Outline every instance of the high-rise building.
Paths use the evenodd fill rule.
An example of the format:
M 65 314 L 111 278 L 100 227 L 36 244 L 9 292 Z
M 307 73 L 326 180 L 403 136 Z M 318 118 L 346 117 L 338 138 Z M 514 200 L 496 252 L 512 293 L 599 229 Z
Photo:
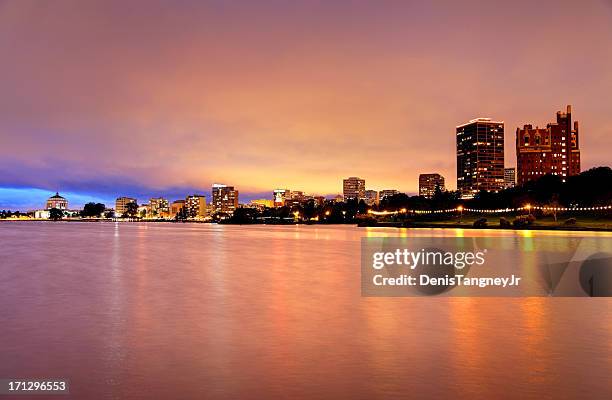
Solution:
M 472 197 L 481 190 L 496 192 L 504 188 L 504 121 L 494 121 L 489 118 L 478 118 L 456 127 L 457 165 L 457 188 L 465 199 Z
M 46 202 L 46 209 L 49 210 L 53 208 L 55 208 L 61 210 L 67 210 L 68 206 L 68 202 L 67 201 L 64 197 L 60 196 L 58 192 L 56 192 L 56 194 L 50 197 Z
M 428 174 L 419 174 L 419 195 L 428 198 L 432 198 L 436 192 L 436 189 L 443 191 L 445 190 L 445 181 L 444 177 L 437 173 L 432 173 Z
M 564 182 L 568 176 L 578 175 L 581 170 L 580 164 L 579 131 L 578 120 L 572 124 L 571 105 L 567 105 L 566 112 L 557 111 L 555 123 L 548 123 L 546 128 L 538 128 L 528 124 L 516 129 L 517 177 L 519 186 L 545 175 L 550 174 L 559 176 Z
M 221 213 L 225 213 L 232 214 L 238 206 L 239 194 L 238 190 L 235 190 L 233 186 L 229 186 L 222 184 L 213 184 L 212 189 L 212 203 L 214 212 Z
M 283 207 L 288 199 L 290 199 L 291 193 L 292 192 L 288 189 L 275 189 L 273 192 L 273 197 L 274 207 Z
M 381 190 L 379 193 L 379 200 L 381 201 L 386 197 L 390 197 L 400 193 L 399 190 L 391 189 L 384 189 L 386 190 Z
M 351 199 L 361 200 L 365 198 L 365 180 L 357 177 L 350 177 L 343 180 L 343 195 L 344 201 Z
M 508 168 L 504 168 L 504 187 L 507 188 L 511 188 L 515 186 L 516 184 L 516 170 L 513 166 Z
M 120 197 L 116 199 L 115 208 L 115 215 L 119 217 L 126 213 L 127 209 L 127 204 L 132 203 L 137 203 L 137 200 L 134 198 L 124 197 Z
M 186 197 L 184 206 L 185 210 L 185 213 L 188 218 L 193 218 L 197 219 L 206 217 L 208 215 L 207 210 L 206 204 L 206 200 L 205 196 L 201 195 L 194 194 Z
M 366 190 L 365 193 L 365 201 L 367 205 L 378 205 L 379 203 L 379 192 L 375 190 Z

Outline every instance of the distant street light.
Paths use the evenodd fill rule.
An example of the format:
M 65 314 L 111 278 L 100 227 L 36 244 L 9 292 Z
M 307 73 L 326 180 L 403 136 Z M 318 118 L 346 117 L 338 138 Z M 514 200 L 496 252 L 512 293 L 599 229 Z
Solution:
M 462 205 L 459 205 L 457 208 L 458 212 L 459 210 L 460 216 L 459 221 L 461 224 L 462 219 L 462 215 L 463 209 L 464 209 Z

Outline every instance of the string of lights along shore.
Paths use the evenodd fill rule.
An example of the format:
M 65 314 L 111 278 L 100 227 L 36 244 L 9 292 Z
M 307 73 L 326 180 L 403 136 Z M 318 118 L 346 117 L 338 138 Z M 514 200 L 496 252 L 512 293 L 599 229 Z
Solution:
M 580 174 L 579 121 L 572 121 L 572 105 L 567 105 L 566 110 L 556 112 L 556 121 L 547 123 L 545 128 L 530 123 L 516 128 L 516 167 L 505 167 L 504 141 L 505 129 L 503 121 L 489 118 L 476 118 L 455 127 L 456 147 L 457 190 L 463 200 L 474 198 L 481 191 L 496 192 L 536 180 L 546 175 L 558 176 L 563 183 L 568 177 Z M 213 184 L 209 204 L 205 194 L 193 194 L 171 202 L 163 197 L 150 198 L 147 203 L 139 205 L 136 198 L 125 196 L 116 198 L 115 209 L 106 209 L 106 216 L 115 218 L 132 217 L 173 219 L 180 217 L 187 219 L 207 220 L 214 216 L 231 217 L 238 208 L 251 208 L 260 210 L 270 208 L 291 207 L 313 201 L 316 206 L 321 206 L 328 202 L 344 202 L 352 200 L 370 207 L 379 205 L 382 200 L 400 193 L 397 189 L 372 190 L 367 188 L 365 179 L 358 177 L 343 178 L 342 193 L 332 198 L 306 194 L 302 191 L 280 188 L 272 190 L 270 198 L 255 199 L 246 204 L 239 204 L 239 192 L 233 185 Z M 446 192 L 445 179 L 440 173 L 431 172 L 419 174 L 419 196 L 430 200 L 439 192 Z M 58 193 L 48 199 L 45 209 L 34 211 L 35 218 L 49 218 L 51 209 L 59 210 L 66 216 L 83 215 L 81 210 L 69 210 L 67 200 Z M 465 211 L 504 212 L 521 210 L 525 207 L 485 210 L 465 208 Z M 406 210 L 402 211 L 435 213 L 448 212 L 453 210 Z M 386 211 L 368 209 L 369 213 L 377 215 Z M 608 206 L 591 208 L 607 210 Z

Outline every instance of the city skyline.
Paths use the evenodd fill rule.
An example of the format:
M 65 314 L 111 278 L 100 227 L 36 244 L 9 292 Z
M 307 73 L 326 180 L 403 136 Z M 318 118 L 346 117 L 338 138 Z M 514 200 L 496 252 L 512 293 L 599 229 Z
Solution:
M 612 56 L 601 39 L 612 36 L 612 7 L 609 1 L 520 3 L 506 4 L 435 2 L 424 4 L 367 3 L 349 6 L 329 4 L 196 4 L 177 10 L 154 1 L 126 7 L 117 2 L 76 4 L 61 1 L 41 7 L 27 1 L 0 3 L 0 49 L 5 55 L 0 74 L 6 87 L 0 95 L 0 132 L 4 149 L 0 164 L 0 208 L 31 209 L 57 191 L 67 194 L 77 205 L 96 200 L 112 204 L 116 196 L 181 198 L 188 193 L 200 193 L 218 180 L 236 185 L 243 199 L 266 198 L 271 188 L 288 187 L 323 195 L 343 193 L 338 181 L 343 177 L 360 176 L 379 190 L 391 188 L 416 195 L 419 173 L 437 172 L 446 178 L 448 189 L 456 189 L 454 126 L 481 116 L 505 122 L 506 167 L 516 167 L 514 130 L 527 124 L 546 126 L 552 112 L 572 103 L 581 127 L 582 170 L 607 163 L 612 141 L 612 104 L 607 100 L 612 81 Z M 454 22 L 475 14 L 481 17 L 479 26 L 455 32 Z M 217 47 L 215 37 L 223 37 L 225 48 Z M 596 62 L 583 62 L 596 54 Z
M 513 172 L 512 181 L 510 185 L 508 185 L 507 171 L 516 171 L 518 167 L 507 167 L 504 159 L 506 151 L 503 144 L 504 134 L 504 121 L 493 121 L 489 118 L 478 118 L 456 126 L 456 130 L 457 146 L 456 151 L 457 159 L 456 168 L 459 176 L 459 171 L 462 170 L 465 176 L 470 177 L 472 172 L 466 174 L 464 153 L 466 149 L 472 149 L 472 145 L 479 143 L 483 145 L 483 149 L 491 154 L 486 156 L 481 154 L 484 159 L 488 160 L 486 164 L 473 163 L 472 169 L 479 170 L 483 168 L 485 172 L 491 165 L 487 164 L 494 158 L 488 159 L 492 156 L 491 149 L 501 147 L 494 151 L 500 155 L 494 157 L 502 157 L 499 165 L 495 167 L 498 171 L 496 173 L 499 179 L 491 180 L 487 178 L 488 183 L 480 189 L 475 190 L 479 185 L 468 184 L 469 191 L 467 192 L 459 187 L 459 183 L 465 178 L 457 179 L 456 190 L 465 198 L 470 198 L 475 193 L 483 189 L 495 191 L 514 186 L 514 181 L 516 172 Z M 330 199 L 340 197 L 345 199 L 350 198 L 357 198 L 361 200 L 366 200 L 366 203 L 372 203 L 372 199 L 367 199 L 366 192 L 376 192 L 378 198 L 378 194 L 390 191 L 407 193 L 409 195 L 419 195 L 427 197 L 431 197 L 436 184 L 428 184 L 424 180 L 433 177 L 440 180 L 442 190 L 454 190 L 444 186 L 444 177 L 437 173 L 420 173 L 418 181 L 419 186 L 416 193 L 393 189 L 381 189 L 380 187 L 374 190 L 372 186 L 366 186 L 365 179 L 357 177 L 343 178 L 341 192 L 321 195 L 320 193 L 309 193 L 309 196 L 322 197 Z M 229 189 L 232 197 L 229 199 L 230 209 L 223 207 L 225 211 L 229 210 L 231 213 L 238 205 L 238 189 L 234 190 L 234 186 L 230 186 L 223 184 L 213 183 L 208 197 L 211 203 L 216 203 L 220 204 L 220 200 L 215 201 L 216 191 Z M 554 131 L 564 129 L 571 125 L 571 105 L 566 106 L 567 113 L 560 111 L 557 112 L 557 124 L 552 124 Z M 261 200 L 266 198 L 265 192 L 261 193 L 248 193 L 243 198 L 242 204 L 246 204 L 255 200 Z M 153 200 L 158 196 L 164 198 L 168 196 L 168 193 L 162 193 L 158 191 L 153 196 L 149 195 L 141 196 L 137 198 L 123 197 L 119 196 L 116 200 L 124 199 L 131 200 L 138 203 L 141 197 Z M 278 200 L 279 192 L 282 192 L 283 200 L 287 193 L 291 193 L 295 190 L 287 189 L 274 189 L 271 200 L 275 205 Z M 576 143 L 576 148 L 578 148 L 578 132 L 577 134 L 578 121 L 574 121 L 574 125 L 568 129 L 568 135 L 572 134 Z M 522 147 L 524 140 L 525 130 L 517 127 L 515 138 L 516 144 L 521 143 Z M 112 200 L 97 199 L 80 195 L 76 195 L 75 197 L 88 200 L 87 202 L 99 202 L 108 205 Z M 193 191 L 195 195 L 187 195 L 187 201 L 190 197 L 197 196 L 204 197 L 204 204 L 206 201 L 207 191 L 199 189 Z M 568 175 L 575 175 L 581 171 L 580 164 L 580 151 L 576 149 L 578 156 L 578 160 L 575 169 Z M 35 204 L 24 207 L 13 207 L 14 210 L 25 211 L 37 208 Z M 516 153 L 515 165 L 520 165 L 522 153 Z M 546 135 L 546 130 L 540 130 L 536 129 L 538 135 Z M 182 195 L 174 193 L 168 198 L 179 197 L 179 202 Z M 40 197 L 44 195 L 44 190 L 36 189 Z M 502 139 L 502 143 L 497 145 L 495 143 L 496 138 Z M 0 188 L 0 195 L 6 193 L 7 189 Z M 478 130 L 478 141 L 475 135 L 477 131 L 475 127 L 482 125 Z M 0 196 L 0 209 L 3 209 L 2 196 Z M 426 185 L 429 191 L 425 195 L 423 191 Z M 296 192 L 302 196 L 306 193 L 300 190 Z M 76 203 L 79 207 L 83 206 L 86 202 Z M 559 125 L 559 117 L 563 120 L 563 124 Z M 524 125 L 524 129 L 528 127 L 531 129 L 532 125 Z M 557 174 L 553 169 L 547 173 Z M 569 115 L 569 124 L 564 118 Z M 468 137 L 464 137 L 466 133 L 472 131 L 474 132 L 468 134 Z M 546 129 L 550 129 L 551 125 L 549 122 Z M 467 138 L 469 142 L 466 147 L 465 141 Z M 475 182 L 484 178 L 478 177 Z M 494 144 L 493 148 L 487 145 Z M 4 209 L 11 209 L 11 207 L 5 207 Z M 559 153 L 563 147 L 559 147 Z M 560 133 L 556 133 L 552 136 L 558 135 Z M 490 139 L 494 142 L 488 143 Z M 479 173 L 473 176 L 480 176 Z M 479 150 L 474 153 L 484 151 Z M 18 197 L 18 201 L 23 200 Z M 220 208 L 218 204 L 215 208 Z M 468 150 L 468 155 L 471 151 L 472 150 Z M 547 139 L 546 143 L 551 139 Z M 378 187 L 375 183 L 374 187 Z

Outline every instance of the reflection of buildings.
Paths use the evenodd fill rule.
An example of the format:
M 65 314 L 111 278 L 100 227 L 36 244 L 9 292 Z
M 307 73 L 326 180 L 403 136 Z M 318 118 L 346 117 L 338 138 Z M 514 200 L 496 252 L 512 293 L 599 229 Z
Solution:
M 116 199 L 115 208 L 115 215 L 120 217 L 121 216 L 126 213 L 127 209 L 127 204 L 132 203 L 136 203 L 137 200 L 134 198 L 124 197 L 120 197 Z
M 48 210 L 54 208 L 61 210 L 67 210 L 68 206 L 68 202 L 67 201 L 64 197 L 60 196 L 58 192 L 56 192 L 56 194 L 50 197 L 46 202 L 46 209 Z
M 456 127 L 457 171 L 457 188 L 464 198 L 472 197 L 481 190 L 492 191 L 496 192 L 504 188 L 504 123 L 500 121 L 493 121 L 488 118 L 478 118 Z
M 365 180 L 357 177 L 350 177 L 343 180 L 343 196 L 345 201 L 350 199 L 354 199 L 359 200 L 365 199 Z
M 365 193 L 365 201 L 367 205 L 378 205 L 379 203 L 379 195 L 378 191 L 374 190 L 366 190 Z
M 235 190 L 233 186 L 229 186 L 222 184 L 213 184 L 212 189 L 212 207 L 215 212 L 229 213 L 233 213 L 238 206 L 238 202 L 239 194 L 237 190 Z
M 379 200 L 383 200 L 386 197 L 390 197 L 400 193 L 399 190 L 391 189 L 384 189 L 386 190 L 381 190 L 379 193 Z
M 432 198 L 435 193 L 437 188 L 442 191 L 446 190 L 445 189 L 445 182 L 444 177 L 437 173 L 433 173 L 429 174 L 419 174 L 419 195 L 428 198 Z
M 516 184 L 516 170 L 513 166 L 508 168 L 504 168 L 504 187 L 507 188 L 511 188 L 515 186 Z
M 188 218 L 202 218 L 208 216 L 206 205 L 206 200 L 205 196 L 201 195 L 190 195 L 186 197 L 184 204 L 185 211 Z
M 572 127 L 571 106 L 568 105 L 565 113 L 558 111 L 556 115 L 556 123 L 548 123 L 546 128 L 538 128 L 528 124 L 516 129 L 517 176 L 518 184 L 522 185 L 527 182 L 537 179 L 544 175 L 549 174 L 560 176 L 563 182 L 567 177 L 579 174 L 581 169 L 580 165 L 579 132 L 578 121 L 574 122 Z

